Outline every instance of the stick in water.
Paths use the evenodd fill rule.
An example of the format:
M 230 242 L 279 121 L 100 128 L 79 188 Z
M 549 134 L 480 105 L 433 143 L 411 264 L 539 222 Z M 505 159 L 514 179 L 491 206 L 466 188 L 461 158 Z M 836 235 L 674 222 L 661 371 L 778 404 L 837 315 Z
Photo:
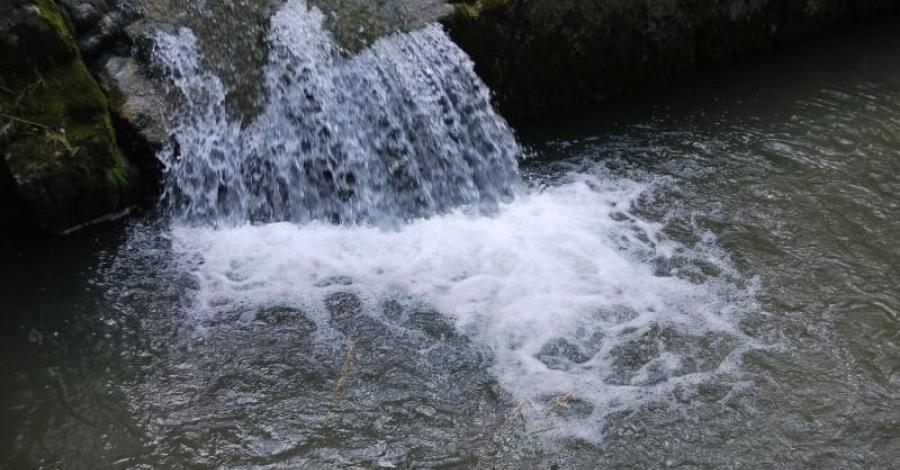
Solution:
M 566 393 L 556 400 L 545 412 L 545 416 L 551 416 L 556 413 L 559 409 L 561 407 L 571 400 L 573 394 L 569 393 Z
M 351 341 L 351 342 L 341 366 L 340 371 L 335 386 L 332 401 L 325 415 L 325 424 L 329 422 L 332 412 L 340 403 L 343 397 L 344 384 L 349 374 L 352 363 L 355 356 L 355 341 Z

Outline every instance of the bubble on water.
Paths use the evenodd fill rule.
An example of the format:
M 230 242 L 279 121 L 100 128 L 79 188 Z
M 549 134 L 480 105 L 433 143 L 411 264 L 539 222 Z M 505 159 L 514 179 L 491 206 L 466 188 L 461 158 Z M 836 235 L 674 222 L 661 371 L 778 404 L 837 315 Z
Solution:
M 729 280 L 736 273 L 720 252 L 702 245 L 690 248 L 664 236 L 662 224 L 643 220 L 631 213 L 622 217 L 650 189 L 650 184 L 606 175 L 572 174 L 548 187 L 524 194 L 492 216 L 474 216 L 463 211 L 416 221 L 393 229 L 313 223 L 305 225 L 282 223 L 226 229 L 175 227 L 175 248 L 181 255 L 199 260 L 194 270 L 199 282 L 195 310 L 209 316 L 237 306 L 260 309 L 280 305 L 294 305 L 306 312 L 325 312 L 328 297 L 340 292 L 353 292 L 374 316 L 386 314 L 379 307 L 387 299 L 409 306 L 424 303 L 452 320 L 457 330 L 492 349 L 495 359 L 494 371 L 503 386 L 517 399 L 535 404 L 529 417 L 557 422 L 558 429 L 548 435 L 570 435 L 592 440 L 600 439 L 597 422 L 613 411 L 630 408 L 730 371 L 749 341 L 738 329 L 740 314 L 751 302 L 751 292 Z M 656 266 L 676 257 L 686 267 L 694 261 L 716 265 L 703 276 L 660 274 Z M 539 410 L 569 392 L 577 406 L 551 417 L 542 416 Z M 310 314 L 326 322 L 326 313 Z

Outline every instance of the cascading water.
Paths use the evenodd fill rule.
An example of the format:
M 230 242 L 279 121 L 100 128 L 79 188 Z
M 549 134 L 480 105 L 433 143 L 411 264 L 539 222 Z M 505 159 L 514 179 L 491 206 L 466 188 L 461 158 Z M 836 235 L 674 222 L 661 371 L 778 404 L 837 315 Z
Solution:
M 510 129 L 491 108 L 488 91 L 473 72 L 471 62 L 436 25 L 382 39 L 358 55 L 345 59 L 324 26 L 324 16 L 301 1 L 291 1 L 273 17 L 269 37 L 270 57 L 264 73 L 266 102 L 263 112 L 247 124 L 228 117 L 225 108 L 226 91 L 219 79 L 204 69 L 193 34 L 185 29 L 174 35 L 159 35 L 156 51 L 184 100 L 184 115 L 174 134 L 173 144 L 161 154 L 167 173 L 165 198 L 178 221 L 233 225 L 250 222 L 329 220 L 344 223 L 383 223 L 442 213 L 465 204 L 486 211 L 511 198 L 518 181 L 516 158 L 521 154 Z
M 0 252 L 2 335 L 0 346 L 0 468 L 256 469 L 311 468 L 895 468 L 900 460 L 900 371 L 896 348 L 900 335 L 900 79 L 900 29 L 894 19 L 715 74 L 529 125 L 519 136 L 533 158 L 521 159 L 515 176 L 515 143 L 488 107 L 462 108 L 464 100 L 485 91 L 466 66 L 444 73 L 461 54 L 436 27 L 387 37 L 355 56 L 337 55 L 316 11 L 286 0 L 137 0 L 154 8 L 162 31 L 156 48 L 180 101 L 171 146 L 162 156 L 169 170 L 162 210 Z M 415 5 L 432 0 L 309 0 L 338 10 L 347 5 Z M 485 168 L 492 155 L 500 172 L 478 177 L 467 153 Z M 327 16 L 329 28 L 360 9 Z M 479 24 L 506 24 L 505 12 Z M 346 22 L 336 36 L 359 29 Z
M 347 344 L 358 338 L 335 324 L 334 298 L 358 298 L 357 314 L 389 329 L 400 343 L 412 333 L 387 312 L 396 306 L 408 317 L 422 308 L 438 311 L 461 332 L 492 352 L 494 376 L 515 399 L 540 404 L 567 395 L 577 404 L 570 413 L 550 418 L 535 409 L 529 417 L 556 422 L 552 434 L 599 441 L 598 422 L 612 412 L 671 395 L 733 370 L 749 341 L 736 325 L 740 312 L 752 306 L 752 297 L 711 236 L 703 234 L 689 247 L 668 238 L 662 224 L 643 220 L 633 213 L 647 195 L 668 183 L 640 175 L 622 176 L 597 165 L 554 168 L 555 177 L 521 178 L 516 164 L 521 151 L 509 127 L 491 108 L 488 90 L 473 72 L 472 63 L 437 26 L 385 37 L 355 56 L 342 57 L 323 23 L 323 15 L 300 0 L 290 0 L 272 19 L 263 111 L 247 123 L 228 116 L 223 83 L 205 67 L 190 30 L 158 36 L 157 54 L 182 97 L 182 118 L 161 158 L 166 166 L 165 201 L 174 218 L 173 248 L 198 282 L 190 310 L 203 319 L 287 308 L 315 324 L 314 344 Z M 442 339 L 415 352 L 424 356 L 446 342 Z M 186 390 L 203 389 L 205 384 L 187 383 Z M 174 393 L 152 388 L 148 395 Z

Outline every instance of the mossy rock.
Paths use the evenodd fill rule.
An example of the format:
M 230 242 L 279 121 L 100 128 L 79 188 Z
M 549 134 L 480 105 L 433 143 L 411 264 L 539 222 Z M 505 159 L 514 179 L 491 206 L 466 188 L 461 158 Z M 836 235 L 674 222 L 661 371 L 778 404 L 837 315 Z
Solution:
M 455 19 L 465 21 L 470 21 L 477 20 L 481 14 L 498 10 L 507 5 L 508 0 L 463 0 L 461 1 L 453 1 L 449 2 L 454 6 L 455 14 Z
M 136 174 L 118 148 L 105 96 L 81 59 L 63 12 L 52 0 L 6 0 L 10 2 L 0 8 L 0 14 L 12 19 L 9 27 L 0 30 L 0 43 L 6 57 L 15 57 L 0 66 L 0 151 L 18 192 L 39 224 L 49 232 L 61 232 L 123 209 L 133 200 L 132 189 Z

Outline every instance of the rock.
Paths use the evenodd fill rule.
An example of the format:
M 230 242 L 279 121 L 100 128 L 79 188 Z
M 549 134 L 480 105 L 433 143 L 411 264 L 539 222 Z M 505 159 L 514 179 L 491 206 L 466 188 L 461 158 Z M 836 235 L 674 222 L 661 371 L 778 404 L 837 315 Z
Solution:
M 238 2 L 192 2 L 180 0 L 134 0 L 144 14 L 144 31 L 134 32 L 130 26 L 126 32 L 136 42 L 147 42 L 146 29 L 172 31 L 183 26 L 191 29 L 198 39 L 200 51 L 206 63 L 229 91 L 226 98 L 227 112 L 248 122 L 261 110 L 263 74 L 269 55 L 267 36 L 271 17 L 284 4 L 284 0 L 246 0 Z M 343 50 L 349 54 L 361 50 L 382 36 L 398 31 L 414 29 L 447 16 L 453 11 L 443 0 L 306 0 L 306 6 L 322 10 L 328 27 Z
M 770 0 L 721 0 L 713 3 L 687 0 L 467 0 L 457 4 L 457 15 L 445 22 L 453 38 L 474 60 L 477 72 L 494 91 L 497 103 L 507 118 L 519 121 L 562 108 L 595 102 L 613 94 L 663 82 L 691 73 L 701 66 L 728 62 L 746 54 L 774 47 L 820 31 L 834 24 L 900 10 L 900 3 L 893 0 L 810 0 L 798 1 Z
M 169 140 L 168 129 L 171 123 L 165 111 L 171 109 L 162 86 L 156 80 L 152 79 L 133 57 L 109 56 L 98 65 L 97 73 L 101 86 L 109 98 L 110 109 L 116 129 L 121 148 L 143 175 L 141 192 L 150 200 L 155 200 L 159 192 L 162 178 L 162 165 L 156 156 Z
M 112 56 L 103 62 L 100 71 L 100 82 L 109 97 L 111 108 L 116 115 L 130 126 L 143 142 L 156 151 L 162 148 L 167 140 L 167 130 L 169 123 L 165 113 L 167 106 L 164 94 L 157 84 L 144 75 L 136 61 L 130 57 Z
M 349 53 L 357 52 L 381 37 L 399 31 L 409 31 L 452 15 L 453 8 L 442 0 L 310 0 L 309 4 L 318 8 L 327 15 L 329 29 L 333 32 L 338 43 Z
M 9 227 L 32 227 L 37 225 L 29 213 L 25 202 L 16 190 L 15 180 L 6 165 L 0 164 L 0 220 L 9 232 Z M 12 234 L 0 235 L 0 240 L 7 238 Z M 3 127 L 0 124 L 0 135 L 3 131 Z
M 77 44 L 82 55 L 89 64 L 103 54 L 115 49 L 119 53 L 128 53 L 124 49 L 129 44 L 125 32 L 125 27 L 136 18 L 136 12 L 132 9 L 124 8 L 124 4 L 111 0 L 59 0 L 59 4 L 64 8 L 71 20 Z
M 448 18 L 453 14 L 454 10 L 449 4 L 439 0 L 413 0 L 401 4 L 407 9 L 404 13 L 404 19 L 405 29 L 409 29 L 419 27 L 429 23 Z
M 45 231 L 57 233 L 64 232 L 96 219 L 123 211 L 133 201 L 138 173 L 123 155 L 118 146 L 106 98 L 83 61 L 63 12 L 52 0 L 5 0 L 0 6 L 0 54 L 4 59 L 0 64 L 0 157 L 8 177 L 0 193 L 15 192 L 20 198 L 18 213 L 29 213 Z

